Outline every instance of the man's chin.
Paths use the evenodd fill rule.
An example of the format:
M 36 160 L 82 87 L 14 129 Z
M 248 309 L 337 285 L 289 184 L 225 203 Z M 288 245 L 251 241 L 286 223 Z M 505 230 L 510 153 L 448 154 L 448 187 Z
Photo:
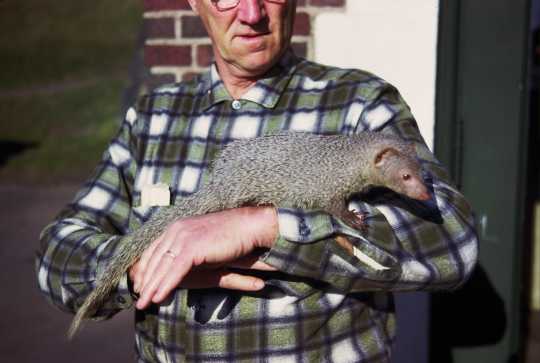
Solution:
M 258 53 L 253 53 L 236 62 L 237 68 L 241 70 L 247 74 L 253 77 L 261 76 L 267 72 L 278 60 L 276 56 L 272 56 L 264 53 L 265 52 L 256 52 Z

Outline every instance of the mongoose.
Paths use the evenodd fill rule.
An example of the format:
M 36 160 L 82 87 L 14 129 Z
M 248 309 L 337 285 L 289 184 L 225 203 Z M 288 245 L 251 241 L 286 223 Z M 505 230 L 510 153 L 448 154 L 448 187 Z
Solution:
M 74 335 L 83 319 L 95 313 L 132 264 L 136 262 L 148 245 L 158 237 L 172 221 L 182 217 L 203 214 L 248 205 L 272 205 L 278 207 L 288 207 L 323 210 L 342 219 L 346 223 L 354 228 L 361 227 L 363 223 L 359 216 L 347 208 L 347 201 L 352 194 L 360 192 L 370 185 L 383 186 L 414 199 L 425 200 L 430 198 L 421 176 L 421 169 L 416 157 L 414 146 L 396 137 L 373 132 L 364 132 L 357 135 L 329 135 L 325 136 L 306 133 L 282 132 L 277 134 L 229 142 L 210 166 L 210 175 L 197 192 L 177 201 L 174 206 L 161 208 L 142 227 L 123 237 L 118 254 L 102 275 L 97 278 L 96 287 L 76 313 L 68 333 L 70 338 Z

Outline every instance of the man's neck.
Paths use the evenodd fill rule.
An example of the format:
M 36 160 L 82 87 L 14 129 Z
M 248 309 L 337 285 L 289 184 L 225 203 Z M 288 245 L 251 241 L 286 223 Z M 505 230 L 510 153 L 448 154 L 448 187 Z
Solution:
M 261 76 L 261 74 L 249 74 L 234 65 L 216 59 L 216 63 L 220 78 L 223 82 L 225 87 L 229 93 L 234 99 L 238 99 L 250 89 L 257 81 Z
M 256 83 L 256 79 L 250 79 L 233 77 L 229 78 L 224 76 L 220 74 L 221 78 L 224 83 L 225 87 L 231 96 L 235 99 L 239 99 L 244 94 Z

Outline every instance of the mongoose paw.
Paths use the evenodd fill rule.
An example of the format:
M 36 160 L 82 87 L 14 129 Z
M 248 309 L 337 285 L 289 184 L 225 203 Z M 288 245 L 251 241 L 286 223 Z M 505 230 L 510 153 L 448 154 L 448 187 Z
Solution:
M 347 210 L 344 215 L 343 218 L 344 222 L 351 227 L 355 229 L 361 230 L 362 232 L 366 232 L 368 227 L 368 226 L 365 222 L 366 218 L 369 214 L 366 212 L 361 212 L 354 210 Z

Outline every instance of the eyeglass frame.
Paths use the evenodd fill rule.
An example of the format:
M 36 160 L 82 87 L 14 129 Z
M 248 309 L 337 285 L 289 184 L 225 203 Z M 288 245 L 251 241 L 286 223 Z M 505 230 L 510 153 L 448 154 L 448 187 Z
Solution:
M 230 10 L 236 8 L 239 4 L 241 0 L 236 0 L 236 3 L 233 5 L 225 7 L 221 7 L 218 5 L 220 1 L 221 0 L 210 0 L 211 2 L 217 10 L 221 12 Z M 279 4 L 284 4 L 289 0 L 263 0 L 266 2 L 274 3 Z

